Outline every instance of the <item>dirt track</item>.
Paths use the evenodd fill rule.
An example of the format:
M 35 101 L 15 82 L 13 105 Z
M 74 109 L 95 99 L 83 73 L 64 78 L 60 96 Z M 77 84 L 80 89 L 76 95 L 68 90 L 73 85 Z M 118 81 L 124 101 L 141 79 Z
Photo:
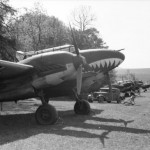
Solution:
M 0 150 L 66 150 L 84 150 L 82 149 L 91 150 L 97 150 L 101 149 L 112 150 L 150 150 L 150 93 L 148 92 L 146 93 L 141 93 L 141 97 L 137 97 L 135 100 L 136 104 L 133 106 L 126 106 L 122 104 L 112 103 L 111 104 L 107 103 L 100 104 L 96 102 L 91 104 L 92 112 L 90 116 L 79 116 L 74 114 L 73 108 L 75 102 L 71 101 L 52 101 L 51 104 L 55 106 L 59 113 L 60 118 L 56 124 L 51 126 L 41 126 L 36 124 L 34 117 L 34 113 L 38 106 L 40 102 L 34 100 L 30 101 L 21 101 L 16 105 L 13 103 L 5 103 L 3 106 L 3 112 L 1 112 L 0 121 Z

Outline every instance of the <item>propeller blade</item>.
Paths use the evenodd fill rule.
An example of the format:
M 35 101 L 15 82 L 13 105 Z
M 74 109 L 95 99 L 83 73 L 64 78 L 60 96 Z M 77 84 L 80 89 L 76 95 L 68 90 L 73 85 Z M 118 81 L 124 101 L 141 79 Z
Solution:
M 80 55 L 79 51 L 78 46 L 75 39 L 72 28 L 70 22 L 69 24 L 72 36 L 73 42 L 73 46 L 74 44 L 75 50 L 77 55 Z
M 82 65 L 80 65 L 77 70 L 77 79 L 76 77 L 77 83 L 77 94 L 80 95 L 82 84 Z
M 76 42 L 72 28 L 70 24 L 69 22 L 69 24 L 72 36 L 74 48 L 75 48 L 75 53 L 76 51 L 77 56 L 74 60 L 74 65 L 77 71 L 77 75 L 76 80 L 77 84 L 76 82 L 77 90 L 77 94 L 80 95 L 82 86 L 82 65 L 87 66 L 85 67 L 89 69 L 90 66 L 88 66 L 86 61 L 85 57 L 81 56 L 79 51 L 78 46 Z

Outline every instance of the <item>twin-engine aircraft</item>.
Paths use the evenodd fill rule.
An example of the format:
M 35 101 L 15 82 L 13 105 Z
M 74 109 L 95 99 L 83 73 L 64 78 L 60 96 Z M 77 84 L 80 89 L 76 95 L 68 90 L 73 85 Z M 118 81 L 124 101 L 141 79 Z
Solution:
M 76 114 L 90 114 L 90 106 L 88 102 L 84 100 L 80 99 L 80 95 L 82 84 L 82 78 L 84 78 L 83 68 L 92 71 L 99 73 L 102 72 L 107 72 L 113 69 L 123 62 L 125 57 L 120 51 L 110 50 L 92 49 L 79 51 L 75 44 L 75 53 L 70 52 L 61 50 L 61 51 L 44 52 L 39 54 L 34 55 L 31 57 L 25 59 L 18 62 L 12 62 L 0 60 L 0 102 L 24 100 L 28 98 L 34 98 L 39 97 L 42 103 L 36 111 L 35 115 L 36 121 L 40 124 L 53 124 L 57 121 L 58 115 L 56 109 L 52 105 L 48 104 L 49 98 L 53 97 L 64 96 L 68 96 L 74 92 L 76 97 L 76 102 L 74 106 L 74 110 Z M 73 88 L 76 87 L 76 90 Z

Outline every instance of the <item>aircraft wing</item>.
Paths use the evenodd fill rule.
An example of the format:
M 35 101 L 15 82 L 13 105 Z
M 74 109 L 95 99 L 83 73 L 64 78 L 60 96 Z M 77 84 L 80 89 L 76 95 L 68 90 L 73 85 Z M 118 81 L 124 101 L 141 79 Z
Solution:
M 30 65 L 27 65 L 19 63 L 12 62 L 1 60 L 0 61 L 0 79 L 9 78 L 23 74 L 29 71 L 33 70 L 34 67 Z

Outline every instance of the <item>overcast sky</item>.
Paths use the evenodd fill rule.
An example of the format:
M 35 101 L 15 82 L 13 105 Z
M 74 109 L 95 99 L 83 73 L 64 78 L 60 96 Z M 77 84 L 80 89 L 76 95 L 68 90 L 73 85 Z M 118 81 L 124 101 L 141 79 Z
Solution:
M 123 52 L 126 57 L 125 61 L 119 66 L 122 68 L 150 68 L 150 1 L 146 0 L 110 0 L 112 1 L 106 0 L 82 0 L 84 1 L 78 0 L 75 1 L 71 0 L 16 0 L 9 0 L 9 2 L 14 8 L 18 8 L 20 9 L 24 7 L 33 8 L 35 2 L 39 2 L 47 12 L 49 16 L 53 15 L 61 20 L 67 24 L 71 11 L 72 11 L 82 5 L 91 6 L 93 13 L 97 16 L 97 20 L 93 23 L 100 32 L 103 39 L 111 49 L 120 49 L 125 48 Z

